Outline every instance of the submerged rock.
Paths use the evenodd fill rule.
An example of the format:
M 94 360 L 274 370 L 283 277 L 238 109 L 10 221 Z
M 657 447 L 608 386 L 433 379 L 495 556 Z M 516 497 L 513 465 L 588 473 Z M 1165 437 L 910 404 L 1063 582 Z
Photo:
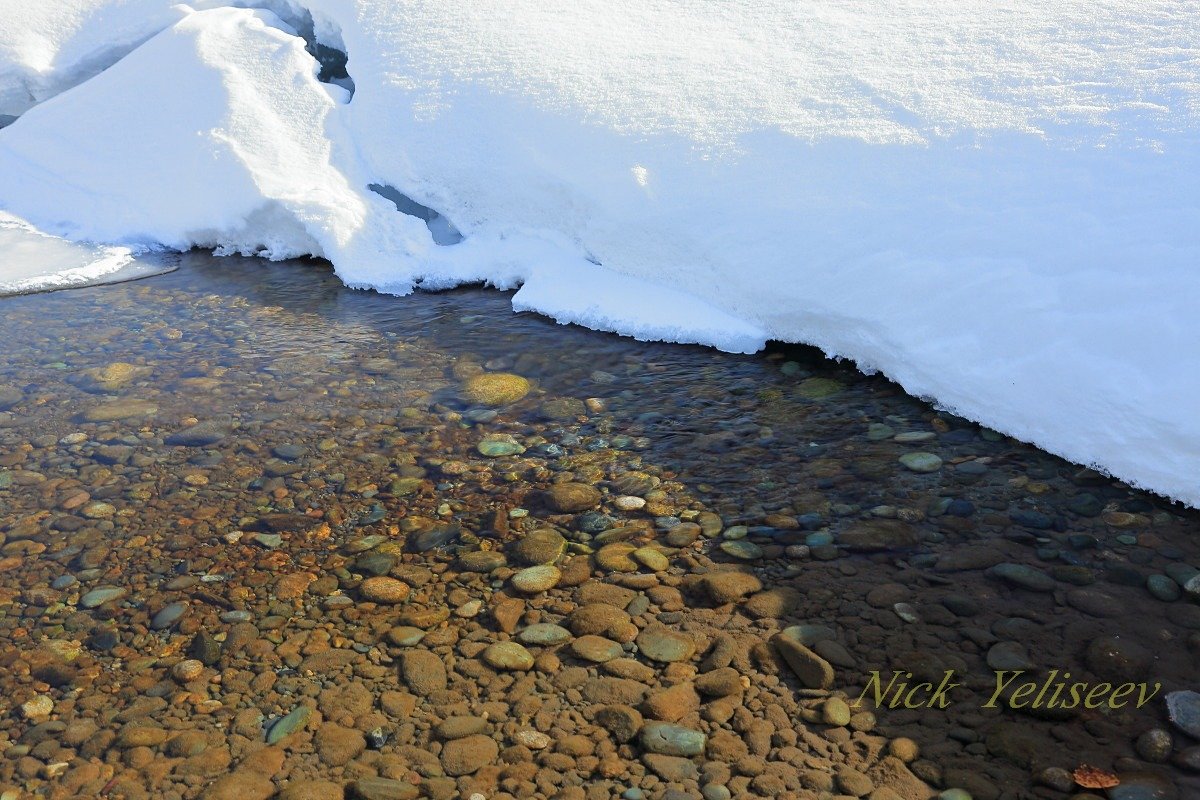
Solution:
M 492 373 L 484 373 L 471 377 L 462 385 L 462 398 L 473 404 L 493 407 L 497 407 L 517 402 L 526 396 L 532 388 L 529 381 L 521 376 L 508 373 L 496 372 Z

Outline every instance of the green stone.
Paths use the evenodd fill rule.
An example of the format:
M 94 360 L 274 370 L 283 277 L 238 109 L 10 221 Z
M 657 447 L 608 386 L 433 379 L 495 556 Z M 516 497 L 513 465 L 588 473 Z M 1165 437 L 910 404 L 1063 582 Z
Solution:
M 670 565 L 669 559 L 662 553 L 656 549 L 651 547 L 641 547 L 631 553 L 632 558 L 647 568 L 655 572 L 659 572 L 666 571 Z
M 706 737 L 703 733 L 677 725 L 661 722 L 647 722 L 640 731 L 640 741 L 643 749 L 651 753 L 688 758 L 703 755 L 706 743 Z
M 508 434 L 489 434 L 477 444 L 477 449 L 482 455 L 493 458 L 517 455 L 524 453 L 526 449 L 514 437 Z
M 911 471 L 919 473 L 931 473 L 940 469 L 943 463 L 941 458 L 934 454 L 923 452 L 915 452 L 902 455 L 899 459 L 900 463 Z
M 801 381 L 796 388 L 796 393 L 804 399 L 815 400 L 827 398 L 841 391 L 845 388 L 841 382 L 827 378 L 813 377 Z
M 520 643 L 508 641 L 510 642 L 499 642 L 491 645 L 483 651 L 482 656 L 483 661 L 495 669 L 514 671 L 526 671 L 532 668 L 534 661 L 533 657 Z
M 295 732 L 303 728 L 311 714 L 311 708 L 302 705 L 297 707 L 285 716 L 276 721 L 270 728 L 267 734 L 266 740 L 268 744 L 275 744 Z
M 758 545 L 743 539 L 738 540 L 728 541 L 721 542 L 720 549 L 727 554 L 738 559 L 747 561 L 759 559 L 763 556 L 763 551 Z

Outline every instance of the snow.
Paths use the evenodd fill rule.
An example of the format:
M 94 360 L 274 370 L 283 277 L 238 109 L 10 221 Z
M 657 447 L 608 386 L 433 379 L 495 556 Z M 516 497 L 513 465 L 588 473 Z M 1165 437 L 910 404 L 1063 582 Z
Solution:
M 1200 314 L 1200 171 L 1200 40 L 1191 0 L 1095 0 L 1054 3 L 821 0 L 577 2 L 569 10 L 530 0 L 470 3 L 327 0 L 174 4 L 167 0 L 0 0 L 0 114 L 21 117 L 0 133 L 0 207 L 55 235 L 124 246 L 209 247 L 276 258 L 310 253 L 330 259 L 347 285 L 395 293 L 479 281 L 514 289 L 514 307 L 640 338 L 696 342 L 747 353 L 771 339 L 813 343 L 977 421 L 1166 495 L 1200 506 Z M 313 44 L 345 48 L 354 90 L 318 81 Z
M 3 266 L 0 270 L 0 296 L 35 291 L 89 285 L 126 275 L 128 267 L 134 263 L 134 256 L 128 248 L 87 245 L 73 242 L 39 232 L 20 219 L 0 211 L 0 252 L 3 258 Z

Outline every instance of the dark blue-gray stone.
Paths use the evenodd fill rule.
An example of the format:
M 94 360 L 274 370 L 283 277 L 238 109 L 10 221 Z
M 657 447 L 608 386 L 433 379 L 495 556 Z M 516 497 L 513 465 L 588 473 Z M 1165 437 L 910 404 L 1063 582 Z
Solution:
M 182 602 L 176 602 L 167 605 L 157 612 L 152 619 L 150 624 L 151 630 L 164 630 L 175 624 L 186 612 L 188 607 L 186 603 Z
M 703 733 L 677 725 L 661 722 L 647 722 L 641 730 L 640 739 L 643 749 L 649 752 L 672 756 L 691 757 L 703 754 L 707 738 Z

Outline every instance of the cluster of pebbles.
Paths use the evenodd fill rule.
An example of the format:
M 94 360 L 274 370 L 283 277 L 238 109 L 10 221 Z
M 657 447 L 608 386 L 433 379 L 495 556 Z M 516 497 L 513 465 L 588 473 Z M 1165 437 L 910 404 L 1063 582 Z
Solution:
M 1197 515 L 920 404 L 888 385 L 796 350 L 752 358 L 637 343 L 501 313 L 497 298 L 475 292 L 401 300 L 341 291 L 313 267 L 198 263 L 153 282 L 2 301 L 7 355 L 0 386 L 0 797 L 206 798 L 210 800 L 468 798 L 766 798 L 1180 800 L 1200 795 L 1200 581 Z M 996 671 L 1160 688 L 1142 707 L 1046 708 L 995 695 Z M 950 671 L 957 685 L 946 708 L 873 702 L 871 673 L 936 684 Z M 1092 789 L 1083 764 L 1118 785 Z M 229 278 L 236 268 L 258 272 L 242 284 Z

